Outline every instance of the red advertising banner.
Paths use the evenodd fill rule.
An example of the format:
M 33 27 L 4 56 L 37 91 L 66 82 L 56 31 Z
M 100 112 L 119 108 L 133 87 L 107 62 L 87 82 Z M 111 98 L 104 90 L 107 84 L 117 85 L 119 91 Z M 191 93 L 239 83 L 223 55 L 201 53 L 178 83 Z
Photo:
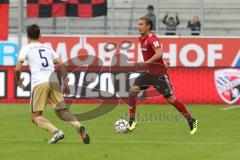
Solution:
M 185 103 L 192 104 L 222 104 L 226 103 L 231 104 L 239 104 L 240 90 L 240 70 L 231 68 L 227 69 L 202 67 L 200 68 L 191 68 L 178 67 L 174 68 L 169 68 L 169 79 L 173 86 L 176 96 Z M 87 72 L 83 70 L 81 71 L 77 71 L 69 72 L 70 85 L 74 86 L 69 99 L 76 103 L 87 103 L 100 102 L 103 98 L 104 100 L 113 99 L 106 93 L 118 94 L 119 99 L 127 99 L 129 87 L 133 84 L 129 81 L 130 77 L 135 77 L 137 73 L 104 72 L 97 72 L 91 71 Z M 0 67 L 0 85 L 1 89 L 0 94 L 0 103 L 8 103 L 29 102 L 30 92 L 30 81 L 31 77 L 27 68 L 23 69 L 22 75 L 24 78 L 24 85 L 27 87 L 24 91 L 15 86 L 14 78 L 15 80 L 13 67 Z M 163 97 L 153 88 L 149 88 L 146 92 L 141 93 L 139 103 L 166 103 Z M 85 88 L 80 88 L 84 85 L 84 81 L 88 81 Z M 91 79 L 92 75 L 94 75 L 95 79 Z
M 164 57 L 170 59 L 171 66 L 200 67 L 240 67 L 240 38 L 172 38 L 164 38 L 160 37 L 160 41 L 162 44 L 164 53 Z M 61 36 L 53 37 L 47 36 L 42 38 L 42 42 L 46 43 L 54 48 L 54 49 L 61 57 L 65 61 L 81 55 L 87 55 L 94 56 L 100 59 L 104 63 L 99 63 L 99 65 L 108 66 L 112 64 L 111 62 L 116 54 L 124 54 L 127 58 L 128 63 L 133 63 L 142 59 L 140 47 L 138 41 L 138 37 L 125 37 L 97 36 L 77 37 Z
M 186 103 L 193 104 L 235 104 L 239 103 L 240 91 L 240 58 L 240 38 L 172 38 L 160 37 L 164 53 L 163 57 L 169 59 L 171 66 L 168 71 L 170 79 L 177 97 Z M 76 103 L 99 102 L 99 101 L 113 98 L 109 94 L 124 99 L 128 98 L 128 91 L 132 84 L 131 77 L 137 77 L 136 73 L 125 72 L 122 68 L 128 65 L 142 60 L 142 55 L 137 36 L 132 37 L 96 36 L 78 36 L 74 37 L 66 36 L 45 36 L 40 40 L 49 45 L 60 55 L 61 59 L 69 65 L 78 65 L 80 69 L 69 73 L 70 83 L 73 89 L 72 94 L 69 98 Z M 30 85 L 31 76 L 28 69 L 23 70 L 22 75 L 25 80 L 26 90 L 23 91 L 15 86 L 14 78 L 14 72 L 13 67 L 5 67 L 1 66 L 0 71 L 0 103 L 7 102 L 29 102 L 31 83 Z M 152 88 L 140 94 L 140 103 L 165 103 L 164 98 Z M 103 65 L 106 68 L 120 68 L 119 71 L 108 72 L 100 69 Z M 94 66 L 97 70 L 86 70 L 86 66 Z M 86 86 L 82 89 L 84 82 L 87 82 Z M 88 81 L 92 79 L 93 76 L 95 81 Z

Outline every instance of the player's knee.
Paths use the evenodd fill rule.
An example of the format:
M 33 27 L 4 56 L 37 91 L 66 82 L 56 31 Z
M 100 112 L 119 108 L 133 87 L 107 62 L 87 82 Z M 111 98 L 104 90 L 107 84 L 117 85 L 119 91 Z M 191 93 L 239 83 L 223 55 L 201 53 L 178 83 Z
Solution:
M 141 91 L 139 86 L 133 86 L 130 90 L 130 95 L 136 95 Z
M 67 109 L 64 108 L 64 109 L 55 110 L 55 114 L 60 118 L 62 119 L 63 115 L 67 112 Z
M 171 95 L 164 98 L 171 104 L 173 104 L 176 99 L 177 98 L 173 95 Z
M 57 117 L 61 118 L 61 114 L 62 115 L 61 111 L 57 110 L 55 110 L 55 113 Z
M 31 120 L 33 124 L 34 123 L 35 125 L 37 117 L 42 116 L 42 112 L 35 112 L 33 113 L 32 114 Z
M 32 116 L 31 120 L 33 124 L 34 123 L 35 125 L 35 117 Z

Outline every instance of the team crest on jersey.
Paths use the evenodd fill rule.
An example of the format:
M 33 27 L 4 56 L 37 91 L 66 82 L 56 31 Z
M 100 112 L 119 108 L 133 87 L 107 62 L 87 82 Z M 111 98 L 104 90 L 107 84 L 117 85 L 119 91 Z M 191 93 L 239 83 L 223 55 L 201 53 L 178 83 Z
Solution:
M 218 93 L 222 99 L 224 101 L 229 104 L 232 104 L 239 100 L 240 94 L 240 69 L 219 69 L 221 70 L 216 70 L 214 74 L 215 79 L 215 83 Z

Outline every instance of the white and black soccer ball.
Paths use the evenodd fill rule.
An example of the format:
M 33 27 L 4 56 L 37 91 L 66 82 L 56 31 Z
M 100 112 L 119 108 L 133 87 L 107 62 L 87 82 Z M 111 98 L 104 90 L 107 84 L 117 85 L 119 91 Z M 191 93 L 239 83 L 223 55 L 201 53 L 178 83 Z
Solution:
M 116 121 L 115 124 L 115 131 L 118 133 L 127 133 L 129 129 L 130 126 L 127 120 L 123 119 L 120 119 Z

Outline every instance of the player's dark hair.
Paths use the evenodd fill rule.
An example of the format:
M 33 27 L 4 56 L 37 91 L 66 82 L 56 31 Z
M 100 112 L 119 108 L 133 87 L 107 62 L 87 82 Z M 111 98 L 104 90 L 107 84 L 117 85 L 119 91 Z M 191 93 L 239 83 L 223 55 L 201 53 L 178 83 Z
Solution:
M 149 5 L 147 8 L 148 10 L 152 10 L 153 12 L 154 8 L 153 5 Z
M 138 19 L 140 20 L 144 20 L 148 26 L 149 24 L 150 26 L 150 30 L 152 30 L 153 26 L 152 20 L 146 17 L 142 17 Z
M 37 24 L 33 24 L 28 26 L 27 25 L 26 31 L 29 38 L 34 40 L 38 40 L 40 37 L 40 28 Z

